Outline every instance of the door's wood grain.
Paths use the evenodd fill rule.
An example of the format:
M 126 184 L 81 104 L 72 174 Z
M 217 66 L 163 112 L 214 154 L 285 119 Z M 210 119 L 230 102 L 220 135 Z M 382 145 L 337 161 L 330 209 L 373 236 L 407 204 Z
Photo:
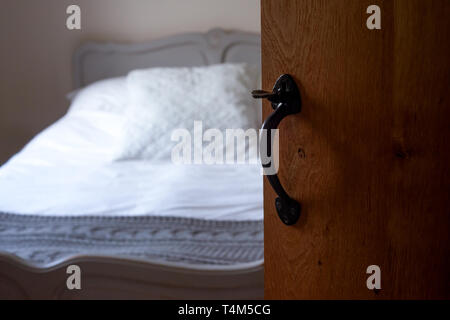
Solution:
M 262 46 L 263 88 L 270 89 L 280 73 L 288 73 L 294 76 L 301 87 L 304 103 L 302 113 L 285 119 L 280 126 L 280 179 L 289 193 L 303 204 L 303 213 L 297 225 L 288 228 L 280 222 L 274 208 L 275 195 L 265 181 L 265 298 L 365 298 L 450 298 L 450 149 L 450 19 L 450 0 L 421 1 L 417 0 L 378 1 L 355 0 L 348 1 L 334 0 L 262 0 Z M 366 8 L 373 4 L 380 5 L 382 12 L 382 29 L 370 31 L 366 28 Z M 382 289 L 378 291 L 367 290 L 365 269 L 372 264 L 381 266 Z M 264 103 L 264 116 L 270 113 L 269 103 Z

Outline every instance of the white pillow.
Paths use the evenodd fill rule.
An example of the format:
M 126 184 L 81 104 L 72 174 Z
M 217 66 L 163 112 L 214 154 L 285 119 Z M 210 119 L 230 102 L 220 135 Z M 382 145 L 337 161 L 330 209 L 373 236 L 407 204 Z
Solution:
M 258 128 L 260 124 L 259 117 L 258 103 L 251 98 L 250 91 L 258 86 L 258 68 L 244 64 L 223 64 L 203 67 L 183 68 L 155 68 L 132 71 L 127 78 L 127 85 L 129 97 L 129 104 L 126 109 L 122 152 L 118 158 L 123 159 L 137 159 L 170 160 L 172 148 L 177 144 L 171 140 L 171 135 L 174 129 L 183 128 L 193 133 L 194 120 L 201 120 L 203 125 L 203 131 L 213 127 L 222 130 L 229 128 Z
M 37 165 L 82 164 L 94 164 L 114 161 L 121 154 L 123 131 L 124 114 L 128 99 L 126 77 L 120 77 L 101 80 L 69 94 L 68 97 L 72 102 L 66 115 L 33 138 L 22 150 L 8 162 L 12 163 L 33 164 Z
M 123 116 L 112 113 L 97 111 L 80 110 L 72 114 L 68 114 L 41 132 L 35 137 L 17 154 L 9 161 L 7 165 L 17 164 L 26 165 L 48 166 L 63 165 L 90 165 L 106 163 L 114 161 L 120 152 L 122 144 L 122 136 Z
M 70 113 L 82 110 L 99 111 L 103 111 L 118 114 L 123 114 L 128 101 L 126 81 L 126 77 L 120 77 L 116 78 L 112 78 L 98 81 L 89 85 L 86 87 L 68 94 L 67 96 L 72 103 L 69 109 Z

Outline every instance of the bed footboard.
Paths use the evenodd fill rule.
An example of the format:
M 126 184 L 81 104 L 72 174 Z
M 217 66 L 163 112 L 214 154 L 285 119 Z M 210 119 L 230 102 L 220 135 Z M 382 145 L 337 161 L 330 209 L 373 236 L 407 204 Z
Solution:
M 262 263 L 254 263 L 230 267 L 191 267 L 172 264 L 160 264 L 115 257 L 99 256 L 76 256 L 50 266 L 40 267 L 33 266 L 11 254 L 0 253 L 0 299 L 262 299 L 264 290 L 263 285 L 263 268 Z M 81 273 L 81 289 L 68 289 L 67 280 L 71 274 L 66 273 L 69 265 L 76 265 L 80 267 Z

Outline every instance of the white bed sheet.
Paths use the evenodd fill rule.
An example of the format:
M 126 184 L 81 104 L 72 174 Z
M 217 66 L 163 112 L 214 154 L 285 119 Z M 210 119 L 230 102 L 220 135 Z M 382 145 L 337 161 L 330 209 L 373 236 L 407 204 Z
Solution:
M 53 166 L 25 163 L 13 161 L 0 168 L 0 211 L 19 214 L 51 215 L 66 216 L 95 215 L 120 216 L 143 215 L 175 216 L 219 220 L 259 220 L 263 218 L 263 179 L 258 165 L 176 165 L 169 163 L 155 163 L 140 160 L 78 166 L 64 165 Z

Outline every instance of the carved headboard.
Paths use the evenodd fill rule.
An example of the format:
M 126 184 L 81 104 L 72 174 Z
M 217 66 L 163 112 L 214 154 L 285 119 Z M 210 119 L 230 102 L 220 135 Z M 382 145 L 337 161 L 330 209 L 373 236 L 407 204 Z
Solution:
M 260 65 L 260 35 L 256 34 L 236 31 L 228 32 L 221 29 L 214 29 L 206 33 L 195 33 L 183 34 L 153 41 L 143 44 L 88 43 L 81 46 L 75 53 L 73 58 L 74 76 L 74 88 L 80 88 L 98 80 L 126 75 L 129 71 L 141 68 L 183 66 L 199 66 L 230 62 L 243 62 Z

